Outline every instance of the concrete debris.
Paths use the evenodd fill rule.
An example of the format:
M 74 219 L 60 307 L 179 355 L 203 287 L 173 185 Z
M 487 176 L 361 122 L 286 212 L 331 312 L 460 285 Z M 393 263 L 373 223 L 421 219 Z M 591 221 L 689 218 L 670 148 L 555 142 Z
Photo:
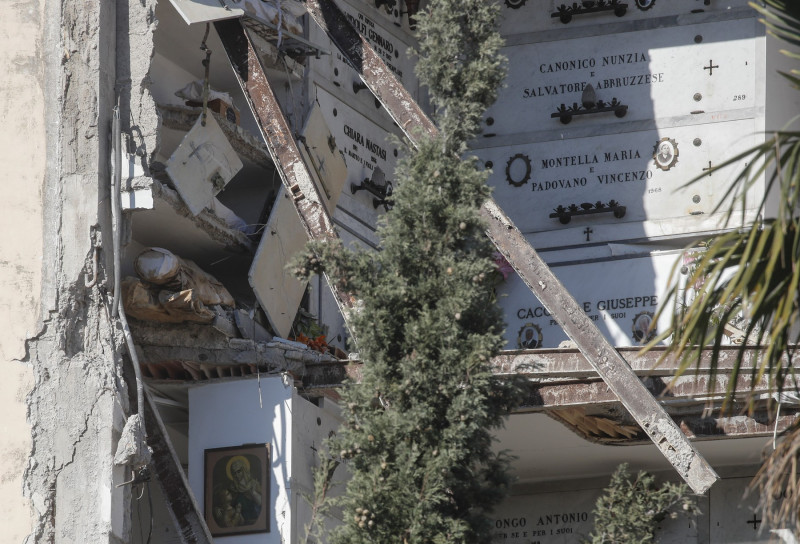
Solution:
M 243 338 L 259 342 L 269 342 L 273 337 L 264 327 L 257 322 L 246 312 L 242 310 L 238 310 L 233 313 L 237 328 Z
M 225 218 L 217 215 L 217 206 L 203 210 L 199 215 L 193 215 L 177 193 L 158 179 L 153 178 L 153 195 L 159 200 L 171 207 L 178 216 L 186 218 L 192 221 L 200 231 L 207 235 L 209 239 L 223 246 L 230 252 L 247 254 L 253 251 L 253 243 L 244 232 L 234 229 Z M 160 205 L 156 202 L 156 208 Z
M 121 435 L 114 458 L 114 465 L 128 465 L 136 469 L 149 464 L 152 456 L 152 449 L 147 445 L 145 435 L 142 424 L 142 416 L 139 414 L 135 414 L 129 417 L 122 431 Z

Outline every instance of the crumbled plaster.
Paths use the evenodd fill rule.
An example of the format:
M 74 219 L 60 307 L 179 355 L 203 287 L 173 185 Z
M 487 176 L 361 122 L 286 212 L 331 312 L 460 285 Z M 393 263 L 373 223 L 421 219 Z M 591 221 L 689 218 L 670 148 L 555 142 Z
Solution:
M 121 123 L 124 136 L 124 152 L 134 155 L 145 173 L 149 173 L 149 162 L 158 150 L 159 142 L 160 120 L 155 101 L 150 91 L 150 68 L 154 52 L 153 38 L 158 22 L 155 16 L 157 0 L 139 0 L 118 3 L 117 12 L 118 33 L 116 42 L 117 62 L 116 88 L 120 98 Z

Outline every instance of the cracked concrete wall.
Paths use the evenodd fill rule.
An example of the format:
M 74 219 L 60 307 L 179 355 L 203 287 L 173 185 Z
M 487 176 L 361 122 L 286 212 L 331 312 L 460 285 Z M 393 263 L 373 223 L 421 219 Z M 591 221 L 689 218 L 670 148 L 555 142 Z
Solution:
M 0 542 L 21 542 L 32 528 L 31 504 L 23 495 L 23 473 L 31 448 L 30 429 L 26 419 L 25 397 L 32 387 L 32 372 L 29 366 L 21 361 L 25 358 L 25 338 L 35 332 L 37 326 L 41 277 L 42 239 L 42 212 L 41 197 L 45 175 L 45 159 L 44 70 L 41 43 L 44 15 L 43 5 L 35 0 L 26 0 L 5 5 L 0 23 L 0 65 L 3 69 L 3 76 L 0 80 L 0 119 L 4 120 L 0 133 L 0 160 L 4 166 L 3 193 L 4 212 L 0 216 L 0 358 L 0 411 L 3 415 L 0 425 L 0 517 L 3 521 Z
M 113 290 L 109 201 L 111 115 L 118 94 L 122 96 L 123 126 L 131 128 L 132 139 L 146 157 L 157 145 L 158 116 L 147 89 L 155 0 L 126 1 L 90 0 L 13 0 L 0 19 L 0 64 L 5 70 L 0 82 L 0 115 L 5 125 L 0 131 L 0 154 L 5 160 L 5 213 L 0 216 L 0 360 L 4 370 L 0 386 L 0 407 L 4 415 L 0 431 L 0 519 L 4 519 L 0 542 L 127 542 L 130 537 L 130 490 L 114 486 L 128 478 L 127 470 L 113 466 L 113 456 L 126 415 L 130 413 L 129 389 L 122 375 L 130 370 L 119 324 L 109 316 L 110 294 Z M 92 273 L 95 244 L 99 245 L 99 282 L 88 288 L 84 282 Z

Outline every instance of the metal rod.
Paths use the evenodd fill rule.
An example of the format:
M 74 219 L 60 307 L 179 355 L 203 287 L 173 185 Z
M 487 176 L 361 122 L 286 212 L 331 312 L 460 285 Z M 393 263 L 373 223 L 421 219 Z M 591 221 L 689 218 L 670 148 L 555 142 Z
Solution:
M 112 318 L 116 317 L 120 301 L 121 273 L 119 261 L 120 247 L 120 230 L 119 225 L 121 180 L 122 176 L 121 157 L 121 134 L 119 104 L 113 108 L 112 127 L 112 143 L 114 159 L 111 192 L 112 232 L 112 249 L 114 258 L 113 275 L 113 298 L 111 312 Z

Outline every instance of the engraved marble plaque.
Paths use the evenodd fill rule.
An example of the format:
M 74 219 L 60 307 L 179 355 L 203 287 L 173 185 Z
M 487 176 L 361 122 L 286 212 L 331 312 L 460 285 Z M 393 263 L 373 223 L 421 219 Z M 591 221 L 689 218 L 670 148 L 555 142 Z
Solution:
M 674 264 L 680 256 L 679 252 L 667 252 L 643 257 L 563 265 L 551 265 L 552 270 L 603 334 L 616 346 L 632 346 L 644 344 L 667 325 L 666 319 L 654 331 L 648 330 L 664 292 Z M 507 349 L 556 348 L 563 341 L 570 340 L 544 307 L 516 274 L 512 274 L 497 289 L 499 304 L 503 308 L 507 325 L 505 336 Z
M 396 145 L 388 140 L 389 133 L 320 87 L 316 87 L 316 99 L 327 124 L 345 161 L 347 169 L 347 181 L 342 192 L 343 198 L 351 196 L 351 184 L 360 185 L 365 178 L 371 179 L 377 167 L 383 172 L 386 180 L 393 182 L 398 152 Z M 351 197 L 368 205 L 371 210 L 374 195 L 365 190 L 361 190 Z
M 757 71 L 764 60 L 756 55 L 763 29 L 754 17 L 721 22 L 662 28 L 619 34 L 509 46 L 503 50 L 509 59 L 509 75 L 497 101 L 487 112 L 485 136 L 523 135 L 544 131 L 563 133 L 635 121 L 656 120 L 661 125 L 709 122 L 707 116 L 713 112 L 745 111 L 740 116 L 755 117 Z M 587 97 L 585 92 L 590 84 L 594 92 Z
M 605 26 L 616 23 L 627 24 L 645 23 L 651 20 L 666 16 L 679 17 L 683 23 L 690 22 L 729 13 L 733 10 L 748 10 L 747 0 L 715 0 L 706 4 L 701 0 L 619 0 L 627 5 L 626 9 L 609 9 L 597 11 L 583 11 L 582 2 L 578 2 L 577 11 L 573 7 L 574 1 L 560 0 L 502 0 L 501 5 L 501 33 L 505 35 L 549 30 L 555 32 L 562 33 L 587 27 Z M 571 10 L 558 9 L 562 6 Z M 595 2 L 594 8 L 600 4 Z M 566 25 L 563 19 L 568 19 Z
M 418 93 L 419 86 L 414 70 L 414 63 L 407 53 L 412 41 L 411 37 L 386 21 L 375 17 L 374 9 L 360 11 L 347 3 L 341 1 L 337 3 L 354 27 L 366 38 L 389 68 L 415 98 L 419 98 Z M 377 110 L 375 99 L 371 92 L 364 87 L 358 75 L 343 58 L 341 54 L 317 25 L 311 25 L 310 40 L 314 43 L 326 44 L 331 53 L 318 59 L 312 59 L 310 65 L 315 74 L 315 80 L 326 81 L 340 89 L 350 100 L 354 100 L 373 110 Z
M 511 497 L 496 510 L 493 521 L 494 529 L 493 544 L 568 544 L 579 542 L 588 536 L 593 526 L 593 511 L 596 500 L 602 493 L 602 489 L 592 489 L 579 491 L 544 493 L 534 495 L 516 496 Z
M 588 541 L 588 537 L 594 527 L 593 511 L 597 500 L 603 493 L 603 489 L 587 489 L 575 491 L 544 493 L 512 496 L 498 508 L 494 515 L 494 529 L 493 544 L 573 544 Z M 665 544 L 690 544 L 699 542 L 698 537 L 697 522 L 680 515 L 676 520 L 667 519 L 660 523 L 656 530 L 656 541 Z
M 382 26 L 391 26 L 411 33 L 409 26 L 409 19 L 407 15 L 408 5 L 405 0 L 380 0 L 377 2 L 374 0 L 350 0 L 351 3 L 361 12 L 368 16 L 372 19 L 381 21 Z M 418 10 L 419 2 L 416 2 Z
M 715 209 L 742 166 L 733 166 L 712 173 L 708 167 L 720 164 L 757 143 L 757 127 L 753 118 L 726 122 L 672 127 L 668 129 L 614 133 L 605 135 L 474 150 L 485 164 L 491 164 L 492 172 L 489 182 L 494 188 L 494 197 L 524 234 L 561 231 L 559 235 L 536 239 L 537 248 L 637 238 L 652 234 L 656 224 L 660 235 L 665 236 L 706 231 L 720 226 L 723 218 Z M 589 238 L 582 234 L 587 227 L 595 230 Z M 689 187 L 685 184 L 697 176 L 703 176 Z M 758 198 L 748 200 L 750 206 L 756 206 Z M 645 222 L 651 223 L 648 231 L 641 225 Z M 759 183 L 753 189 L 764 189 Z

